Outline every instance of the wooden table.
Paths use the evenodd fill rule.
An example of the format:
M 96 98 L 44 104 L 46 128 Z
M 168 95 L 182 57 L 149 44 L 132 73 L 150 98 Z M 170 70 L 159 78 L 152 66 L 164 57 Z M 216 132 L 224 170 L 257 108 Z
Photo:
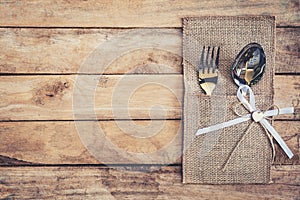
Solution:
M 298 0 L 238 1 L 223 0 L 183 1 L 161 0 L 91 1 L 87 0 L 61 1 L 35 0 L 22 1 L 0 0 L 0 83 L 1 98 L 0 105 L 0 198 L 7 199 L 134 199 L 300 199 L 300 154 L 299 150 L 300 126 L 300 44 L 300 9 Z M 276 16 L 276 74 L 274 78 L 275 102 L 279 107 L 295 106 L 296 110 L 295 115 L 279 116 L 273 124 L 296 155 L 290 161 L 277 146 L 276 151 L 276 158 L 271 170 L 271 185 L 182 185 L 181 159 L 172 159 L 172 153 L 164 159 L 155 160 L 149 164 L 138 162 L 127 163 L 115 154 L 115 161 L 103 162 L 90 154 L 76 128 L 76 123 L 84 123 L 95 124 L 88 130 L 93 132 L 95 127 L 101 127 L 107 138 L 124 151 L 136 153 L 148 153 L 157 151 L 165 146 L 166 142 L 172 140 L 181 128 L 182 101 L 178 100 L 183 96 L 181 55 L 182 43 L 182 17 L 187 16 L 216 15 L 272 15 Z M 99 46 L 125 34 L 125 41 L 130 41 L 131 37 L 126 38 L 126 32 L 136 31 L 135 37 L 142 41 L 149 36 L 168 34 L 176 39 L 163 41 L 160 47 L 174 49 L 174 54 L 152 48 L 137 48 L 120 55 L 118 49 L 122 48 L 122 43 L 116 43 L 105 49 L 110 51 L 101 58 L 115 56 L 115 59 L 105 71 L 81 71 L 82 65 Z M 94 92 L 96 121 L 90 114 L 77 116 L 75 122 L 73 112 L 74 90 L 78 76 L 98 77 Z M 164 125 L 158 132 L 152 125 L 143 132 L 147 138 L 134 131 L 129 125 L 145 127 L 153 122 Z M 124 113 L 124 105 L 117 102 L 124 97 L 115 91 L 120 80 L 128 105 Z M 142 85 L 132 92 L 130 98 L 126 94 L 126 88 L 135 85 L 139 85 L 141 80 L 149 84 Z M 177 136 L 174 147 L 179 151 L 182 147 L 182 138 Z M 127 128 L 127 132 L 119 128 L 119 122 Z M 161 108 L 153 105 L 164 106 L 164 114 Z M 124 73 L 129 73 L 124 79 Z

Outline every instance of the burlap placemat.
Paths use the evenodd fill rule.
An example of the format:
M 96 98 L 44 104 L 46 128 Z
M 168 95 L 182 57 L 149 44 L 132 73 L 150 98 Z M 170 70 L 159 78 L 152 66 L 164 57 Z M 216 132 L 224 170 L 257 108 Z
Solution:
M 192 17 L 183 19 L 183 57 L 185 89 L 184 104 L 184 138 L 183 161 L 183 183 L 190 183 L 224 184 L 245 183 L 267 183 L 269 182 L 272 151 L 269 140 L 265 133 L 263 128 L 256 122 L 232 156 L 225 170 L 223 167 L 230 154 L 251 122 L 250 121 L 196 137 L 195 134 L 197 130 L 211 125 L 227 121 L 239 117 L 233 112 L 232 105 L 237 102 L 236 93 L 238 88 L 233 81 L 231 77 L 231 66 L 236 56 L 245 45 L 254 42 L 259 43 L 264 49 L 267 61 L 266 70 L 261 81 L 256 85 L 252 86 L 255 95 L 256 103 L 256 107 L 262 110 L 267 108 L 273 104 L 273 85 L 275 38 L 275 21 L 274 17 L 266 16 L 247 16 L 243 17 Z M 217 86 L 212 95 L 209 97 L 203 94 L 198 83 L 197 68 L 200 61 L 200 57 L 203 46 L 221 46 L 219 65 L 219 78 Z

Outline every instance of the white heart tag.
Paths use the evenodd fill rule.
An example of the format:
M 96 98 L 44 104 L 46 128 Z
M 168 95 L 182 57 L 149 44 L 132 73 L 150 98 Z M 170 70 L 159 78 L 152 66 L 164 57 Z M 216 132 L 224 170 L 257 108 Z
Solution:
M 252 116 L 252 118 L 255 122 L 259 122 L 262 118 L 263 120 L 264 114 L 263 112 L 256 111 L 254 112 L 253 112 L 251 116 Z

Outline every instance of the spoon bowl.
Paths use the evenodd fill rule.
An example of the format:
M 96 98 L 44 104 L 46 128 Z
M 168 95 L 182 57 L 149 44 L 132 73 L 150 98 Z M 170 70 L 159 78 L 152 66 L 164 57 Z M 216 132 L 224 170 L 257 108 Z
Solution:
M 232 66 L 232 76 L 235 82 L 238 86 L 244 85 L 248 85 L 250 86 L 256 84 L 262 77 L 265 70 L 266 64 L 266 57 L 263 49 L 260 44 L 255 43 L 251 43 L 247 45 L 239 52 L 239 53 L 236 58 L 235 61 Z

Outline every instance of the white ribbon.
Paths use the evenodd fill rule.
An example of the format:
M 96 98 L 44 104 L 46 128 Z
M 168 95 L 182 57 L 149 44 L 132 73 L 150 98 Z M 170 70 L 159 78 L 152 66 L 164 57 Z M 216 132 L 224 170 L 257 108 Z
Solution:
M 253 119 L 255 122 L 259 122 L 266 130 L 268 130 L 278 143 L 280 146 L 282 148 L 289 158 L 293 158 L 293 154 L 292 152 L 278 133 L 267 120 L 266 117 L 275 116 L 275 115 L 284 114 L 289 114 L 294 113 L 294 108 L 292 107 L 285 108 L 281 109 L 267 110 L 269 111 L 261 112 L 262 111 L 256 109 L 255 104 L 255 99 L 254 94 L 252 90 L 249 86 L 245 85 L 241 85 L 243 86 L 240 86 L 237 93 L 237 97 L 239 100 L 250 113 L 238 118 L 222 123 L 210 126 L 210 127 L 203 128 L 198 130 L 195 135 L 197 136 L 210 132 L 225 128 L 234 125 Z M 249 103 L 245 97 L 248 94 L 244 91 L 248 91 L 250 96 L 249 97 Z

